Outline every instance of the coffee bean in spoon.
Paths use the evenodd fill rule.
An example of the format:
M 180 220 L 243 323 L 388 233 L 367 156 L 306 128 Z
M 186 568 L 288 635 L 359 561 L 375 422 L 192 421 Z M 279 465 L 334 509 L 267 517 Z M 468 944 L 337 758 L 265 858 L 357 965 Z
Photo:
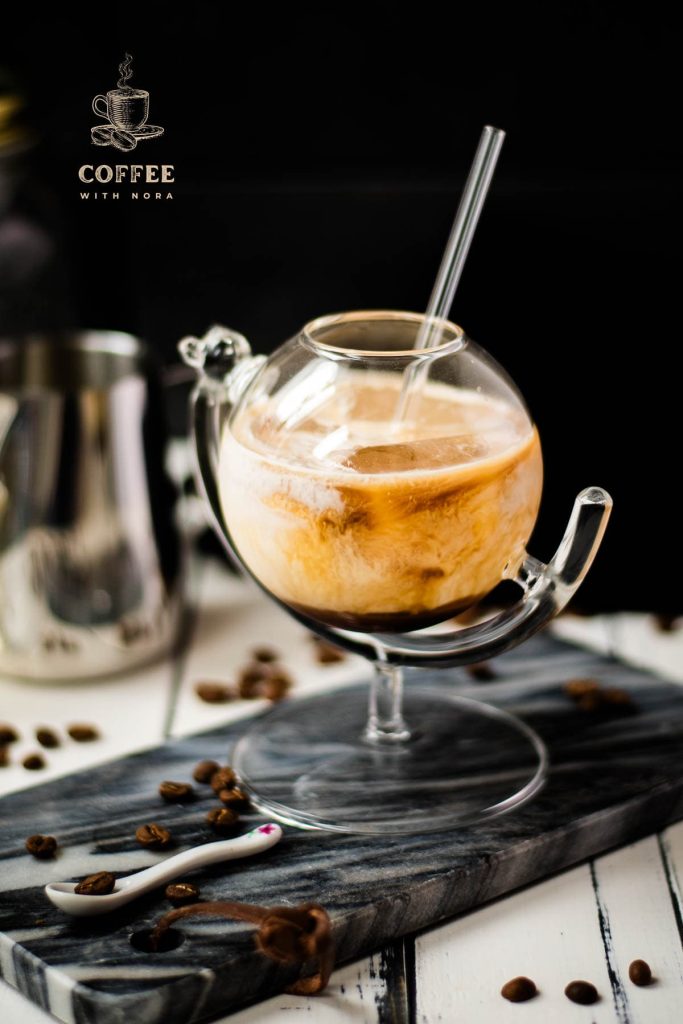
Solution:
M 75 886 L 74 893 L 81 895 L 90 895 L 99 896 L 108 895 L 114 890 L 116 879 L 114 875 L 109 872 L 101 871 L 88 876 Z

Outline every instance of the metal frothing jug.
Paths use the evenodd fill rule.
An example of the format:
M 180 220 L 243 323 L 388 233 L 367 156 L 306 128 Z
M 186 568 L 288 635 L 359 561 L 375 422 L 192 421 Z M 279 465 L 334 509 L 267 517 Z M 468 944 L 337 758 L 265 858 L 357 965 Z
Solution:
M 111 331 L 82 331 L 0 340 L 0 673 L 36 679 L 75 679 L 117 672 L 149 660 L 169 649 L 176 632 L 180 607 L 181 549 L 173 518 L 173 491 L 163 467 L 165 439 L 162 393 L 156 364 L 143 343 L 129 334 Z

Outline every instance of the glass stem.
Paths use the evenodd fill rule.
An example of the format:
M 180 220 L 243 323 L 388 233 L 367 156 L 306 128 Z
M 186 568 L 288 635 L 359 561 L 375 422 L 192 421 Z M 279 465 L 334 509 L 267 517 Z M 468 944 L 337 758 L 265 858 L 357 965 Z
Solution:
M 383 651 L 378 650 L 378 657 L 374 664 L 374 673 L 371 685 L 368 722 L 366 727 L 365 738 L 374 743 L 399 743 L 407 741 L 411 737 L 402 714 L 403 692 L 403 674 L 402 669 L 387 662 Z

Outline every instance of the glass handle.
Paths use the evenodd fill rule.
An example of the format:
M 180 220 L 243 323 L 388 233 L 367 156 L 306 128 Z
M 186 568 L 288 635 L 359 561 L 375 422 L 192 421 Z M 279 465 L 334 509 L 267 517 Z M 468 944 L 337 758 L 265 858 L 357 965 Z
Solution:
M 584 490 L 577 496 L 565 534 L 552 560 L 546 565 L 530 556 L 526 557 L 516 580 L 524 591 L 520 599 L 510 608 L 480 624 L 445 634 L 428 635 L 410 634 L 374 634 L 372 643 L 361 638 L 361 634 L 326 627 L 304 615 L 295 615 L 302 623 L 339 646 L 373 660 L 379 645 L 387 664 L 411 666 L 437 665 L 454 666 L 488 659 L 496 656 L 528 639 L 562 610 L 577 591 L 592 563 L 599 547 L 612 509 L 612 498 L 602 488 L 592 487 Z
M 183 362 L 198 372 L 198 380 L 192 395 L 191 410 L 191 432 L 193 437 L 197 480 L 200 490 L 209 506 L 219 535 L 225 542 L 227 533 L 223 519 L 218 487 L 218 459 L 220 440 L 220 421 L 236 402 L 266 358 L 262 355 L 254 356 L 244 335 L 219 325 L 213 325 L 201 339 L 190 335 L 182 339 L 177 346 Z M 228 548 L 234 559 L 234 553 Z

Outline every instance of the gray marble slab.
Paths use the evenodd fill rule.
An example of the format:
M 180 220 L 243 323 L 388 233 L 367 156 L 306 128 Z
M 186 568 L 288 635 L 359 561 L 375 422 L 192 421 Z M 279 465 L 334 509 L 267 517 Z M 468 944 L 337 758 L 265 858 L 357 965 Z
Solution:
M 273 905 L 318 900 L 332 916 L 339 962 L 375 949 L 387 941 L 455 915 L 616 845 L 637 838 L 683 816 L 683 690 L 647 674 L 541 635 L 496 661 L 496 680 L 476 685 L 462 669 L 432 674 L 430 684 L 456 687 L 520 714 L 542 734 L 550 749 L 553 769 L 547 786 L 533 802 L 511 814 L 475 827 L 424 836 L 369 838 L 298 831 L 289 827 L 281 844 L 258 858 L 207 869 L 197 876 L 204 899 L 231 899 Z M 294 975 L 256 952 L 249 926 L 206 918 L 183 923 L 184 942 L 175 950 L 150 955 L 132 947 L 129 936 L 152 925 L 169 908 L 160 891 L 100 919 L 67 919 L 47 902 L 41 887 L 53 878 L 78 878 L 100 869 L 122 874 L 147 866 L 152 858 L 134 842 L 135 827 L 145 821 L 163 821 L 175 832 L 177 849 L 211 839 L 203 818 L 215 801 L 203 792 L 193 805 L 163 806 L 156 791 L 161 779 L 189 780 L 194 762 L 205 757 L 224 761 L 243 723 L 180 740 L 0 800 L 0 974 L 7 981 L 62 1020 L 79 1024 L 181 1024 L 210 1018 L 280 991 Z M 561 689 L 567 678 L 591 676 L 632 693 L 635 712 L 593 715 L 579 710 Z M 24 852 L 24 838 L 37 831 L 57 836 L 62 851 L 54 864 L 34 860 Z

